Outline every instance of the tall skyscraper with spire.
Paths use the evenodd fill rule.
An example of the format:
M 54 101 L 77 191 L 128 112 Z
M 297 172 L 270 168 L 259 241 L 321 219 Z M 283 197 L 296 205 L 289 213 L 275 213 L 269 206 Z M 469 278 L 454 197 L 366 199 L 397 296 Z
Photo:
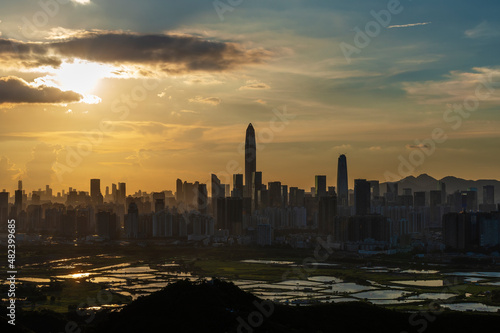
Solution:
M 252 182 L 252 173 L 256 171 L 256 148 L 255 131 L 251 123 L 247 126 L 245 141 L 245 191 L 247 197 L 251 196 Z
M 343 154 L 339 156 L 338 161 L 337 184 L 338 206 L 348 207 L 348 182 L 347 165 L 346 156 Z

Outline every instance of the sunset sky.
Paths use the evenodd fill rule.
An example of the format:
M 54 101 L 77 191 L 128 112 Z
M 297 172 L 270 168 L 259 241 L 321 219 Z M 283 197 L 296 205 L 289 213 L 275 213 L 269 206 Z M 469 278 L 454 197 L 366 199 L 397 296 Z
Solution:
M 2 1 L 0 10 L 0 187 L 12 192 L 20 178 L 28 191 L 50 185 L 57 191 L 71 186 L 88 192 L 90 178 L 100 178 L 102 186 L 125 181 L 128 192 L 175 189 L 175 179 L 208 182 L 210 173 L 218 173 L 223 182 L 228 182 L 224 174 L 243 173 L 244 157 L 241 146 L 250 121 L 257 131 L 257 170 L 262 171 L 265 183 L 278 180 L 287 185 L 308 188 L 314 185 L 314 175 L 326 174 L 328 186 L 335 185 L 338 154 L 346 154 L 351 188 L 355 177 L 385 181 L 388 175 L 402 177 L 427 173 L 436 178 L 452 175 L 470 179 L 500 179 L 500 4 L 496 1 L 406 1 L 398 5 L 394 1 L 236 0 L 230 1 L 100 0 Z M 374 16 L 383 11 L 391 16 Z

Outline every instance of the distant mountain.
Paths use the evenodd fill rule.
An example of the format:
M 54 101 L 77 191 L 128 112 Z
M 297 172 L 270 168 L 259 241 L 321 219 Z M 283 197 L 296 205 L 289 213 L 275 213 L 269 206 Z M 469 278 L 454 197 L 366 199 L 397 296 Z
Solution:
M 450 194 L 456 191 L 464 191 L 470 188 L 476 188 L 478 192 L 478 202 L 482 204 L 483 186 L 488 185 L 493 185 L 495 188 L 495 201 L 500 204 L 500 181 L 496 180 L 468 180 L 452 176 L 448 176 L 441 179 L 437 179 L 426 174 L 422 174 L 417 177 L 409 176 L 399 181 L 399 194 L 402 194 L 404 188 L 411 188 L 413 193 L 417 191 L 425 191 L 438 190 L 438 183 L 441 182 L 445 183 L 446 187 L 446 192 Z M 386 187 L 386 183 L 381 183 L 381 192 L 385 191 Z

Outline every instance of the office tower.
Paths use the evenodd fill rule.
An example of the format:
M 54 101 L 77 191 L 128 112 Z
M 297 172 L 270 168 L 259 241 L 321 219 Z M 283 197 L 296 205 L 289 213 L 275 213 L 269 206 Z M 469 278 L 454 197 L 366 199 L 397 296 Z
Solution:
M 18 190 L 22 191 L 22 180 L 18 180 Z
M 273 237 L 273 229 L 271 225 L 269 224 L 261 224 L 257 225 L 257 245 L 262 246 L 268 246 L 272 245 Z
M 16 214 L 17 214 L 21 213 L 23 205 L 23 196 L 22 189 L 19 189 L 15 191 L 15 200 L 14 207 L 15 205 Z
M 113 183 L 112 186 L 112 190 L 111 194 L 114 202 L 115 201 L 116 203 L 117 199 L 117 185 Z
M 440 181 L 438 181 L 437 188 L 437 190 L 441 191 L 441 204 L 446 204 L 447 193 L 446 190 L 446 184 L 444 182 Z
M 126 183 L 120 183 L 119 181 L 118 186 L 118 190 L 120 193 L 120 198 L 124 203 L 126 196 L 127 198 L 126 191 Z
M 337 182 L 337 197 L 338 205 L 345 207 L 349 206 L 348 205 L 348 180 L 347 165 L 346 156 L 342 154 L 338 159 Z
M 415 192 L 414 195 L 414 206 L 417 207 L 425 207 L 426 205 L 426 192 L 422 191 L 418 192 Z
M 324 175 L 316 175 L 315 178 L 315 197 L 321 197 L 326 196 L 326 176 Z
M 371 198 L 374 199 L 380 196 L 380 184 L 378 180 L 371 180 L 370 182 L 369 180 L 371 192 Z
M 356 179 L 355 182 L 354 196 L 355 198 L 355 211 L 357 216 L 366 215 L 370 213 L 370 199 L 371 195 L 370 190 L 370 183 L 364 179 Z
M 277 181 L 279 182 L 269 182 L 268 185 L 269 194 L 268 192 L 269 198 L 269 206 L 272 207 L 282 207 L 283 202 L 282 197 L 282 189 L 281 182 Z
M 233 191 L 231 195 L 233 197 L 243 197 L 243 187 L 244 189 L 243 182 L 243 174 L 233 174 Z
M 128 209 L 128 213 L 125 218 L 125 232 L 126 238 L 138 238 L 139 232 L 139 213 L 138 208 L 135 202 L 132 201 L 129 205 Z
M 327 234 L 332 234 L 333 232 L 335 216 L 337 215 L 337 200 L 336 196 L 327 195 L 329 196 L 323 196 L 319 197 L 318 210 L 318 229 L 320 233 Z
M 165 208 L 165 193 L 163 192 L 155 192 L 157 193 L 153 193 L 154 210 L 156 214 L 164 210 Z
M 251 185 L 251 189 L 252 207 L 252 211 L 256 209 L 258 209 L 258 191 L 262 189 L 262 172 L 257 172 L 257 171 L 252 173 L 251 180 L 252 178 Z
M 431 190 L 430 193 L 430 208 L 435 207 L 440 205 L 443 204 L 442 199 L 442 192 L 439 190 Z
M 245 185 L 248 191 L 246 196 L 250 197 L 253 195 L 249 192 L 252 188 L 252 175 L 256 170 L 256 148 L 255 131 L 251 123 L 247 126 L 245 141 Z
M 9 198 L 9 193 L 7 192 L 0 192 L 0 226 L 1 226 L 0 230 L 3 231 L 7 229 L 8 212 L 9 204 L 8 202 Z
M 494 187 L 493 185 L 487 185 L 483 186 L 483 204 L 492 205 L 494 205 L 495 204 Z
M 288 186 L 286 185 L 282 185 L 282 196 L 283 206 L 286 207 L 288 206 Z
M 91 199 L 93 204 L 102 204 L 102 196 L 100 188 L 100 179 L 91 179 L 90 182 L 90 193 Z
M 206 184 L 199 184 L 198 182 L 197 189 L 198 189 L 197 194 L 197 200 L 198 208 L 197 206 L 198 211 L 202 214 L 207 214 L 208 202 L 208 195 L 207 188 Z
M 211 177 L 211 195 L 212 199 L 220 197 L 225 197 L 225 193 L 224 184 L 221 184 L 221 183 L 218 177 L 214 174 L 212 174 Z
M 386 185 L 387 189 L 386 190 L 385 196 L 386 200 L 389 204 L 393 204 L 397 201 L 398 193 L 398 182 L 387 182 Z
M 183 183 L 181 179 L 177 179 L 176 182 L 176 199 L 178 203 L 184 201 L 183 187 Z
M 90 182 L 90 195 L 92 198 L 97 197 L 100 193 L 101 195 L 100 186 L 100 179 L 91 179 Z

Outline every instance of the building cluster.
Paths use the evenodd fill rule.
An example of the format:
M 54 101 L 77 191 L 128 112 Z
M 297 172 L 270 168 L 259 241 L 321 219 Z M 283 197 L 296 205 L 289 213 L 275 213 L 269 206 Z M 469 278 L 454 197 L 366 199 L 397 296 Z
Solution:
M 400 188 L 398 182 L 379 183 L 375 180 L 355 179 L 353 191 L 348 188 L 348 172 L 346 155 L 339 155 L 336 186 L 328 186 L 326 175 L 315 175 L 315 186 L 308 190 L 288 186 L 278 181 L 263 183 L 263 173 L 257 170 L 255 131 L 251 123 L 247 128 L 245 142 L 245 174 L 233 174 L 231 184 L 222 184 L 217 175 L 212 174 L 210 184 L 177 180 L 175 193 L 167 191 L 153 193 L 139 192 L 127 196 L 125 183 L 112 184 L 102 195 L 100 179 L 90 179 L 90 192 L 73 189 L 54 195 L 51 187 L 26 194 L 20 181 L 13 197 L 6 191 L 0 192 L 0 217 L 4 222 L 9 218 L 17 219 L 17 231 L 68 238 L 113 240 L 168 239 L 183 241 L 201 241 L 207 243 L 231 243 L 269 245 L 277 243 L 295 246 L 306 246 L 313 236 L 319 234 L 328 236 L 331 243 L 340 249 L 355 251 L 362 250 L 369 251 L 426 246 L 430 249 L 448 248 L 462 250 L 500 246 L 500 213 L 495 198 L 495 186 L 484 185 L 481 204 L 476 187 L 449 193 L 444 183 L 438 182 L 434 191 L 414 191 L 409 188 Z

